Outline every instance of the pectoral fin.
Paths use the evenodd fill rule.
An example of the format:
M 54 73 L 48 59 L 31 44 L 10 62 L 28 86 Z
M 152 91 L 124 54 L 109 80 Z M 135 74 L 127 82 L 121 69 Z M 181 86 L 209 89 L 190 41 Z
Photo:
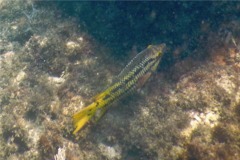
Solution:
M 152 74 L 152 72 L 147 72 L 147 73 L 140 77 L 137 82 L 137 88 L 140 88 L 145 84 Z

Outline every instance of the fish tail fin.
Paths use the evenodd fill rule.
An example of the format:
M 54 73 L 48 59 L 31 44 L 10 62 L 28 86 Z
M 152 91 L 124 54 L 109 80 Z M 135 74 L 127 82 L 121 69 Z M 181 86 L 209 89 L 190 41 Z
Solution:
M 84 127 L 87 122 L 95 115 L 97 108 L 96 104 L 94 103 L 91 104 L 77 113 L 73 115 L 73 121 L 75 129 L 73 133 L 75 136 L 77 132 Z

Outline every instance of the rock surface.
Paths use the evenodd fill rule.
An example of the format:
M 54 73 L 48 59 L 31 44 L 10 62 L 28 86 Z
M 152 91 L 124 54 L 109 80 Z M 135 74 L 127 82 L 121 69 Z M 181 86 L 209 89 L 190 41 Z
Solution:
M 0 0 L 0 145 L 0 159 L 14 160 L 19 159 L 54 159 L 59 160 L 66 159 L 70 160 L 133 159 L 194 160 L 207 160 L 211 159 L 238 160 L 240 156 L 240 75 L 240 58 L 239 19 L 236 14 L 240 7 L 240 3 L 211 3 L 159 2 L 158 7 L 162 6 L 162 14 L 155 8 L 153 3 L 144 2 L 132 4 L 125 8 L 121 8 L 124 3 L 109 2 L 110 8 L 105 10 L 99 1 L 91 12 L 90 7 L 94 2 L 73 3 L 63 7 L 67 3 L 24 1 L 18 0 L 14 1 Z M 114 77 L 134 55 L 135 51 L 139 51 L 149 43 L 158 43 L 165 42 L 169 49 L 163 58 L 159 70 L 139 93 L 135 93 L 119 102 L 113 104 L 105 116 L 96 124 L 90 124 L 75 137 L 72 133 L 73 129 L 71 116 L 90 102 L 91 97 L 103 90 L 110 84 Z M 209 6 L 205 17 L 199 16 L 204 6 Z M 102 22 L 97 21 L 90 23 L 93 16 L 102 18 Z M 180 6 L 179 10 L 170 10 L 166 7 Z M 143 14 L 143 21 L 138 21 L 135 17 Z M 155 38 L 156 30 L 162 30 Z M 145 34 L 148 29 L 152 38 Z M 219 20 L 215 17 L 220 15 L 224 15 Z M 140 35 L 135 32 L 144 29 Z M 189 9 L 196 7 L 194 12 Z M 73 13 L 67 13 L 71 8 Z M 135 38 L 129 40 L 129 35 Z M 175 22 L 177 27 L 172 28 Z M 141 11 L 138 15 L 135 11 Z

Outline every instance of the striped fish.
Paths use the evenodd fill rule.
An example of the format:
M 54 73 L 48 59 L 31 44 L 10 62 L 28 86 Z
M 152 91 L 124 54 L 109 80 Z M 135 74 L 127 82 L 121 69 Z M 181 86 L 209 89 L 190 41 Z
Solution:
M 132 59 L 120 74 L 117 78 L 116 82 L 113 82 L 113 84 L 105 90 L 93 98 L 93 102 L 86 107 L 81 110 L 77 113 L 73 115 L 73 120 L 75 129 L 73 134 L 75 134 L 90 120 L 94 117 L 100 118 L 106 111 L 108 106 L 113 102 L 120 99 L 125 95 L 135 89 L 141 88 L 149 78 L 156 69 L 162 57 L 165 46 L 165 44 L 161 44 L 159 45 L 149 45 L 146 49 L 139 53 L 136 57 Z

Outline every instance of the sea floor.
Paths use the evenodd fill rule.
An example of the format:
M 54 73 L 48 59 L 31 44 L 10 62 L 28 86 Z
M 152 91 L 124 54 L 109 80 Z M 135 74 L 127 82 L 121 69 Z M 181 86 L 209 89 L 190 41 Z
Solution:
M 116 160 L 146 160 L 150 159 L 157 160 L 240 160 L 240 38 L 240 21 L 237 15 L 240 7 L 240 3 L 211 3 L 159 2 L 165 9 L 160 16 L 156 8 L 151 8 L 148 2 L 136 3 L 135 11 L 144 8 L 144 12 L 137 15 L 144 15 L 141 23 L 134 19 L 135 14 L 128 10 L 124 13 L 126 20 L 122 20 L 121 12 L 124 2 L 120 4 L 113 2 L 108 3 L 107 13 L 102 14 L 104 10 L 100 1 L 95 7 L 94 2 L 71 3 L 51 2 L 26 1 L 16 0 L 12 1 L 0 0 L 0 159 L 9 160 L 54 160 L 99 160 L 103 159 Z M 168 50 L 162 59 L 159 69 L 142 89 L 111 105 L 108 111 L 98 123 L 90 123 L 75 136 L 73 132 L 72 115 L 90 103 L 93 96 L 107 88 L 130 60 L 149 43 L 167 43 Z M 202 10 L 189 15 L 189 7 L 204 8 L 203 5 L 211 5 L 207 12 L 214 14 L 218 11 L 219 16 L 224 15 L 222 20 L 210 14 L 208 19 L 199 20 L 195 31 L 190 31 L 189 27 L 197 16 L 203 12 Z M 134 27 L 140 29 L 144 28 L 149 31 L 150 36 L 142 41 L 134 41 L 134 38 L 141 39 L 148 33 L 135 32 Z M 174 14 L 168 10 L 168 6 L 179 5 L 183 8 L 176 10 Z M 168 19 L 172 14 L 181 17 L 177 20 Z M 165 30 L 154 37 L 155 30 Z M 179 34 L 174 34 L 170 30 L 174 30 Z M 135 37 L 128 41 L 128 36 Z M 97 23 L 91 17 L 98 19 Z M 172 29 L 171 23 L 176 24 Z M 161 21 L 155 18 L 159 16 Z

